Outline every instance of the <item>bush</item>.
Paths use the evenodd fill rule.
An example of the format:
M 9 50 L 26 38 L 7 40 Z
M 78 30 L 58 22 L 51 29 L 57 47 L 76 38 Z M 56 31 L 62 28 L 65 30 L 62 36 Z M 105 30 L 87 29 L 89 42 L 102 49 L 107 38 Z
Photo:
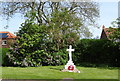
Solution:
M 3 66 L 10 65 L 9 60 L 8 62 L 8 58 L 6 54 L 9 52 L 9 48 L 0 48 L 0 56 L 3 56 L 1 57 L 0 58 L 2 58 L 0 61 L 1 65 Z
M 24 66 L 22 67 L 29 66 L 41 66 L 44 61 L 44 64 L 47 60 L 46 61 L 48 54 L 49 53 L 47 53 L 43 50 L 36 50 L 30 53 L 29 52 L 27 53 L 17 53 L 16 55 L 16 51 L 18 52 L 20 51 L 17 51 L 18 50 L 20 50 L 18 49 L 17 50 L 11 50 L 10 49 L 10 53 L 9 55 L 8 53 L 9 61 L 15 65 L 16 66 Z
M 34 67 L 38 66 L 42 66 L 55 65 L 53 66 L 57 65 L 61 65 L 65 64 L 67 60 L 66 59 L 66 54 L 67 56 L 66 52 L 65 54 L 63 50 L 59 52 L 54 52 L 48 53 L 43 50 L 37 50 L 30 53 L 22 53 L 24 54 L 20 53 L 17 53 L 16 55 L 16 51 L 18 52 L 20 51 L 17 51 L 18 50 L 20 50 L 18 49 L 16 50 L 15 50 L 10 50 L 10 54 L 8 54 L 9 60 L 14 66 L 22 66 L 23 67 L 30 66 Z M 21 49 L 22 51 L 22 48 Z
M 68 58 L 67 60 L 68 56 L 68 55 L 65 51 L 67 50 L 62 49 L 64 50 L 59 50 L 61 51 L 57 52 L 51 54 L 52 58 L 52 63 L 51 61 L 52 64 L 50 65 L 63 65 L 67 62 Z
M 82 39 L 82 41 L 81 39 L 79 43 L 75 48 L 76 50 L 74 55 L 75 63 L 78 65 L 82 64 L 80 63 L 85 64 L 89 64 L 87 65 L 92 64 L 94 66 L 101 66 L 99 65 L 108 66 L 120 66 L 120 61 L 119 63 L 120 55 L 119 44 L 117 43 L 114 44 L 112 41 L 108 40 L 92 39 Z

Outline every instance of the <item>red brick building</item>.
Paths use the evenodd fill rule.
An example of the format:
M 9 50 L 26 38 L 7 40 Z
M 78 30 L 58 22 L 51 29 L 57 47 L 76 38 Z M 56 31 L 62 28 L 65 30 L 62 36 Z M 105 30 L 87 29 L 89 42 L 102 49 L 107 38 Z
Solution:
M 102 27 L 102 31 L 100 39 L 109 39 L 109 35 L 113 32 L 110 32 L 110 28 L 105 28 L 104 24 Z M 114 28 L 112 28 L 113 30 L 114 32 Z
M 1 31 L 0 34 L 0 48 L 10 48 L 11 45 L 15 42 L 16 38 L 17 37 L 13 34 L 9 32 L 7 32 Z

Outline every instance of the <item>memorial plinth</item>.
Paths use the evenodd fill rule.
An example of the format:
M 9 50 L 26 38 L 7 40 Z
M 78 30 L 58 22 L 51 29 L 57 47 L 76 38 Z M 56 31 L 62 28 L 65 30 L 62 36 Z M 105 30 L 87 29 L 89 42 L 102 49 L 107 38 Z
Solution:
M 69 49 L 65 50 L 69 52 L 69 60 L 65 66 L 64 70 L 61 71 L 65 72 L 66 71 L 71 72 L 75 72 L 79 73 L 81 72 L 77 69 L 76 68 L 76 67 L 73 62 L 72 59 L 72 51 L 74 51 L 74 48 L 73 50 L 71 45 L 70 44 Z

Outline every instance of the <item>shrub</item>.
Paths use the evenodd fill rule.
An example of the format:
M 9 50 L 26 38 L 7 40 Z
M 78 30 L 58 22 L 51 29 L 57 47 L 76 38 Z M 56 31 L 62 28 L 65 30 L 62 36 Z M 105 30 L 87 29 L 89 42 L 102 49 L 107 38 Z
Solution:
M 10 62 L 17 66 L 24 66 L 22 67 L 27 66 L 40 66 L 43 64 L 41 63 L 46 63 L 47 59 L 48 53 L 47 53 L 43 50 L 37 50 L 30 53 L 26 53 L 22 54 L 23 53 L 17 53 L 17 55 L 15 50 L 13 51 L 12 49 L 9 55 L 8 53 L 8 55 Z
M 1 65 L 3 66 L 10 65 L 9 60 L 8 62 L 8 58 L 6 54 L 9 52 L 9 48 L 0 48 L 0 56 L 3 56 L 1 57 L 0 58 L 2 58 L 0 61 Z
M 112 41 L 108 40 L 92 39 L 83 39 L 81 40 L 80 41 L 78 45 L 77 45 L 75 49 L 76 49 L 74 56 L 75 60 L 75 63 L 78 65 L 87 63 L 88 64 L 93 64 L 93 66 L 100 66 L 100 64 L 106 66 L 120 66 L 120 61 L 119 63 L 120 55 L 119 44 L 117 43 L 114 44 Z
M 30 66 L 34 67 L 38 66 L 42 66 L 55 65 L 53 66 L 58 65 L 62 65 L 66 63 L 66 57 L 67 53 L 66 55 L 63 50 L 59 52 L 54 52 L 48 53 L 43 50 L 37 50 L 30 53 L 22 53 L 24 54 L 20 53 L 16 53 L 18 54 L 15 53 L 17 52 L 15 51 L 19 52 L 21 51 L 17 51 L 18 50 L 20 50 L 18 49 L 17 50 L 11 50 L 10 49 L 10 54 L 8 54 L 9 60 L 13 65 L 14 63 L 14 66 L 22 66 L 23 67 Z M 22 48 L 21 49 L 22 51 Z
M 61 51 L 57 52 L 51 54 L 52 58 L 52 65 L 62 65 L 66 63 L 67 62 L 68 54 L 67 55 L 65 51 L 67 50 L 62 49 L 64 50 L 59 50 Z

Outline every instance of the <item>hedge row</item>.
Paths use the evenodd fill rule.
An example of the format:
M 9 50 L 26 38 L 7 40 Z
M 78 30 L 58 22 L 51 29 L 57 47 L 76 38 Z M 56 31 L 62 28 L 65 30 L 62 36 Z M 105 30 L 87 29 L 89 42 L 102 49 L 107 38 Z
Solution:
M 74 56 L 74 60 L 77 65 L 92 66 L 113 66 L 111 67 L 116 66 L 116 67 L 120 66 L 120 59 L 119 61 L 120 57 L 120 48 L 119 46 L 120 42 L 117 42 L 115 43 L 109 40 L 92 39 L 91 39 L 82 39 L 77 45 L 75 48 L 76 50 Z
M 97 67 L 100 66 L 104 66 L 119 67 L 120 65 L 120 46 L 119 48 L 120 42 L 116 42 L 116 43 L 113 42 L 108 40 L 92 39 L 83 39 L 79 41 L 77 45 L 73 47 L 76 50 L 73 53 L 73 60 L 75 64 L 75 65 L 88 66 L 96 67 L 97 65 Z M 68 52 L 66 52 L 67 54 L 65 54 L 64 50 L 65 52 L 66 50 L 68 48 L 63 48 L 63 51 L 61 48 L 61 51 L 57 53 L 53 54 L 49 54 L 52 55 L 53 55 L 53 62 L 52 61 L 48 61 L 50 62 L 50 65 L 57 65 L 65 64 L 66 64 L 67 60 L 67 57 L 63 57 L 63 56 L 67 56 L 68 55 Z M 12 65 L 7 58 L 7 56 L 5 55 L 8 50 L 7 48 L 3 48 L 2 51 L 2 53 L 1 53 L 3 57 L 2 65 L 5 66 L 7 66 Z M 56 62 L 54 62 L 54 60 L 59 60 L 59 62 L 57 61 L 58 63 L 56 64 Z M 58 56 L 59 54 L 59 58 L 55 56 Z M 43 62 L 44 64 L 42 65 L 47 65 Z

